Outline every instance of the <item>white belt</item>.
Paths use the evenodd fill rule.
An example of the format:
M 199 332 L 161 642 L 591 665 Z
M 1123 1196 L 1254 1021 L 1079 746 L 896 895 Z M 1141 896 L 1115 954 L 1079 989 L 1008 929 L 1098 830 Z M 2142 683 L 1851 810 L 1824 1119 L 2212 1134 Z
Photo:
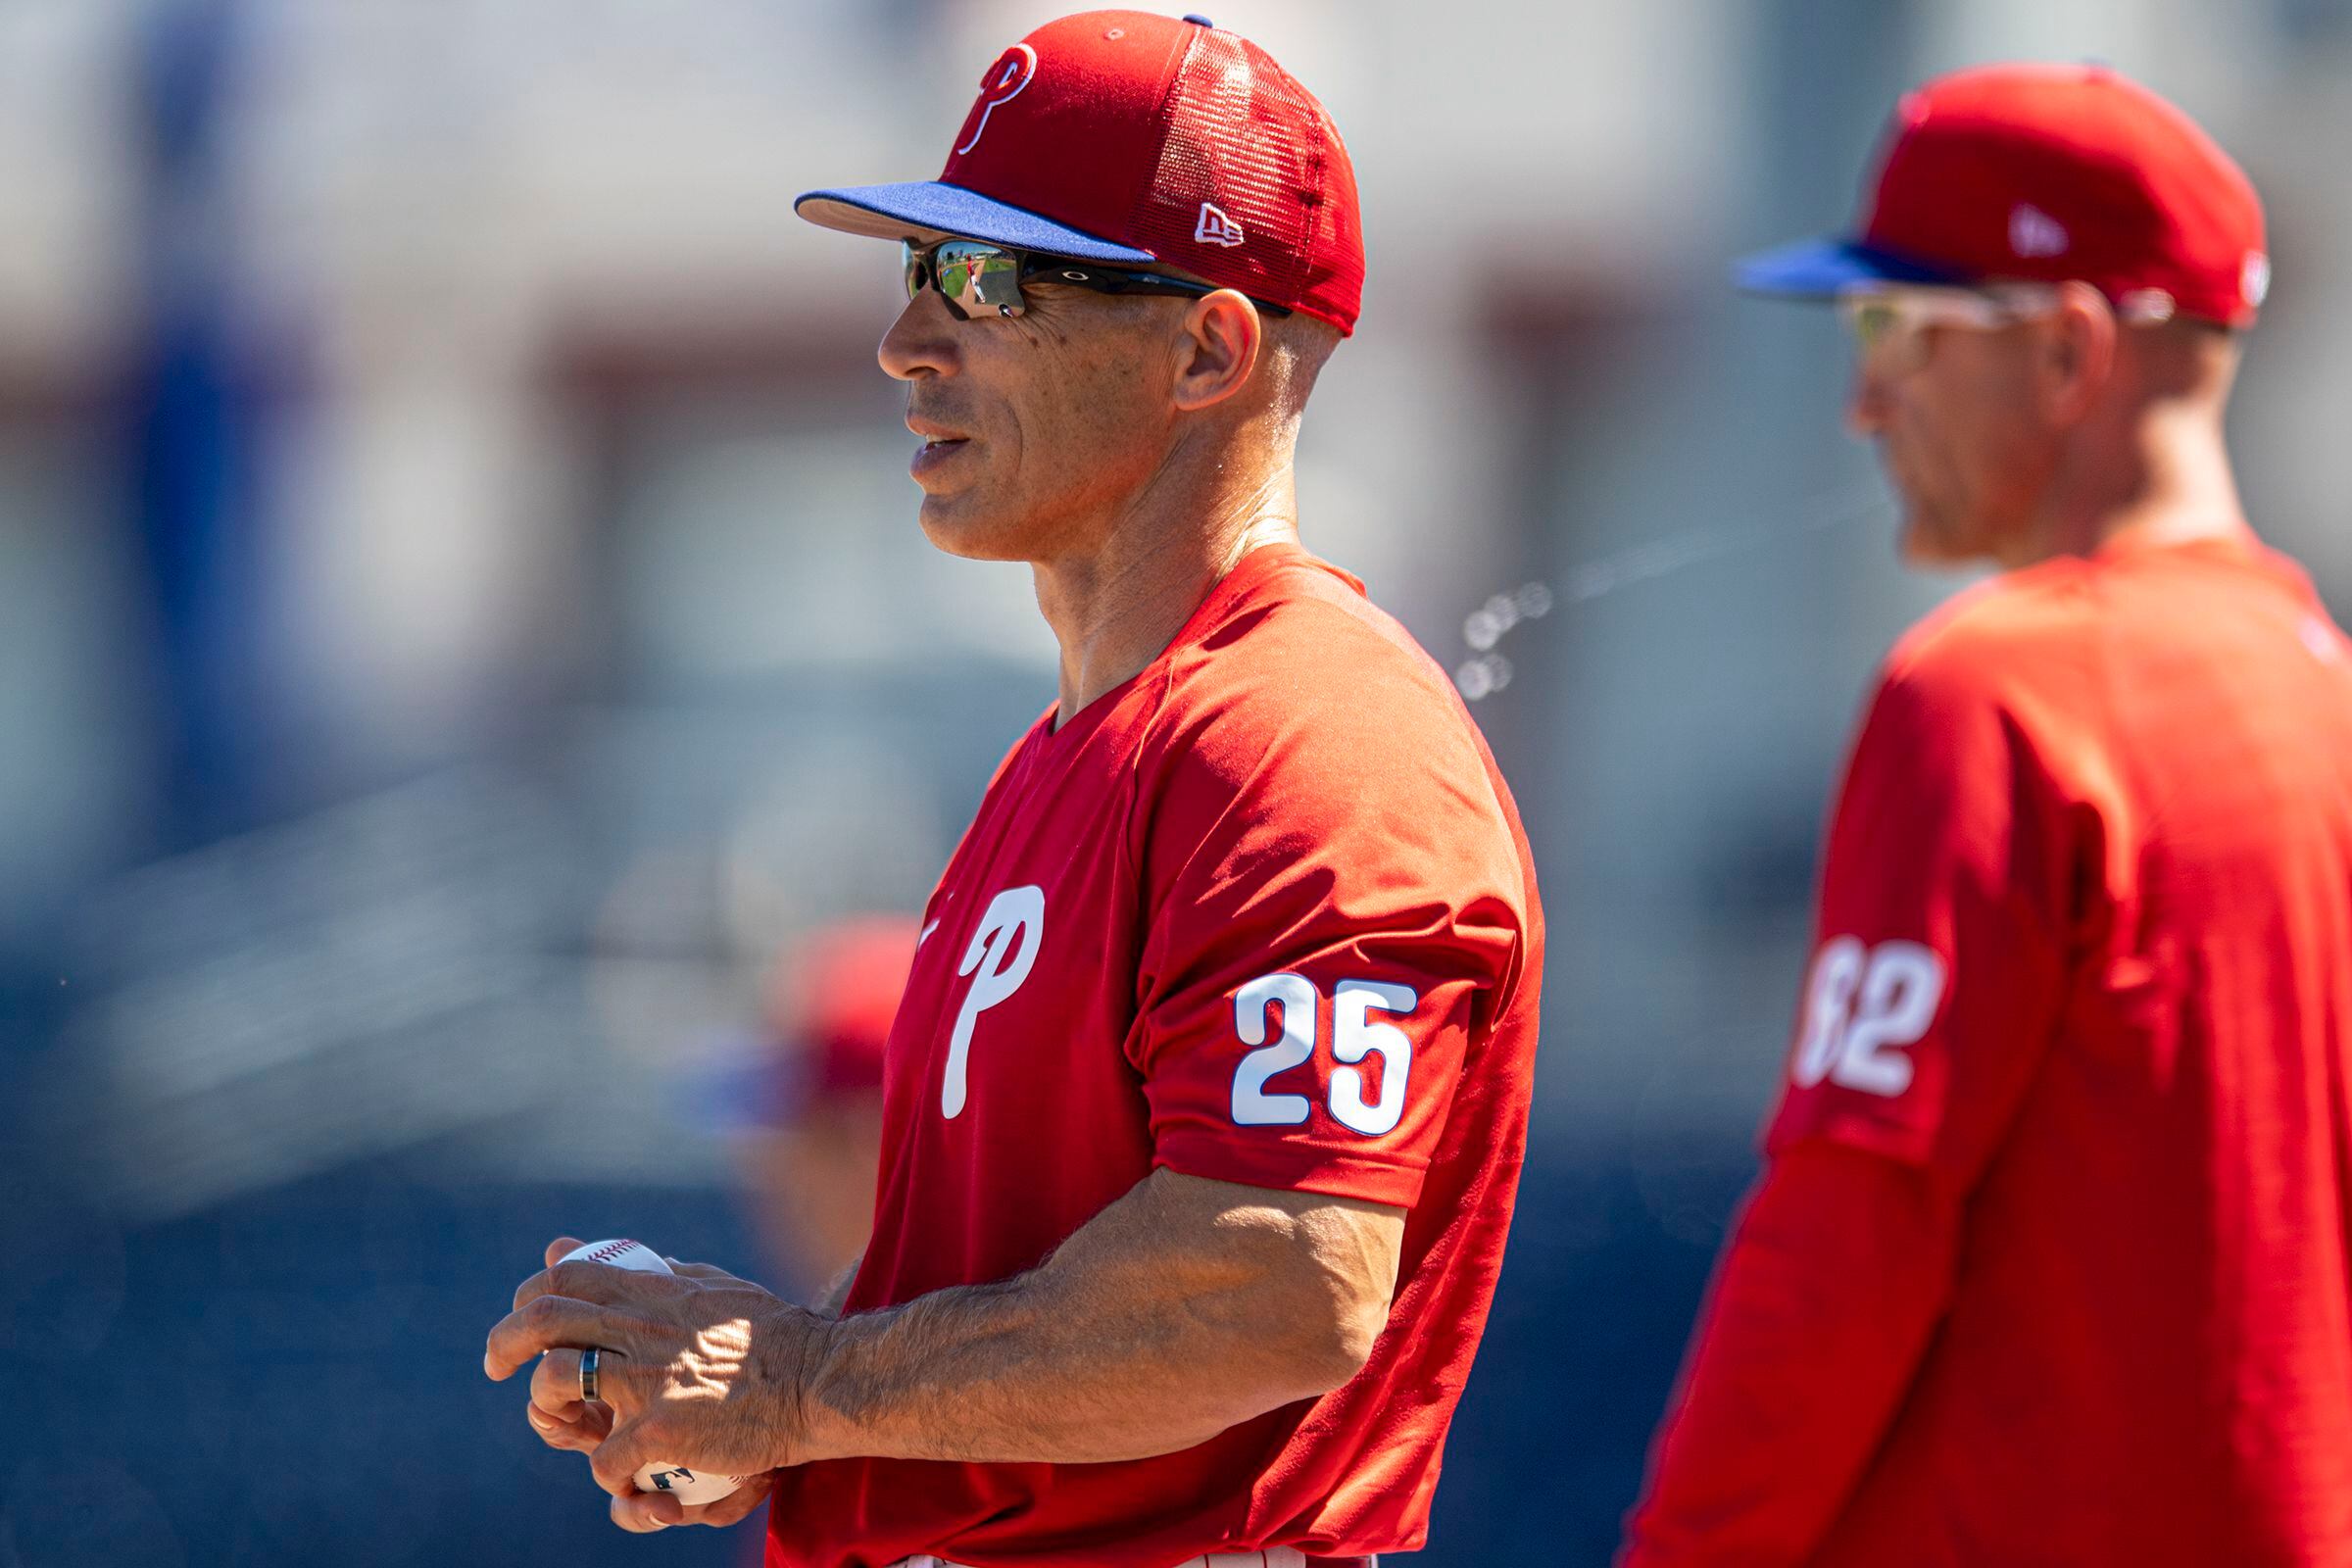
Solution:
M 1173 1568 L 1304 1568 L 1306 1556 L 1295 1547 L 1275 1546 L 1259 1550 L 1212 1553 L 1189 1559 Z M 903 1559 L 891 1568 L 962 1568 L 962 1566 L 931 1555 L 917 1555 Z

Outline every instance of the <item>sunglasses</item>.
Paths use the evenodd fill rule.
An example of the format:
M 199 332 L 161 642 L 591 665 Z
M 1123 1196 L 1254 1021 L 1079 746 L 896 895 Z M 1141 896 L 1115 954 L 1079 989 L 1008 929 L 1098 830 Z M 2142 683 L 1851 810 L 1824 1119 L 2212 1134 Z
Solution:
M 1031 281 L 1064 284 L 1100 293 L 1203 297 L 1221 287 L 1160 273 L 1113 268 L 971 240 L 944 239 L 926 245 L 905 242 L 903 249 L 905 286 L 910 302 L 926 288 L 936 288 L 958 320 L 980 316 L 1019 317 L 1029 308 L 1022 286 Z M 1289 317 L 1290 309 L 1250 296 L 1262 312 L 1273 317 Z
M 2055 288 L 2027 284 L 1975 289 L 1933 286 L 1899 286 L 1856 290 L 1839 297 L 1839 307 L 1864 357 L 1908 367 L 1924 357 L 1925 331 L 1932 326 L 1993 331 L 2044 315 L 2057 305 Z

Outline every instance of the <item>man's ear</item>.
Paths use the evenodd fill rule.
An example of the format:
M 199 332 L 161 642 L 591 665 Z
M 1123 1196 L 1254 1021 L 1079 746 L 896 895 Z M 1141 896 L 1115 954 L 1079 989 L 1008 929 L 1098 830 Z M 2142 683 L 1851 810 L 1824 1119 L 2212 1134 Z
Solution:
M 1254 304 L 1236 290 L 1220 289 L 1192 303 L 1181 317 L 1172 393 L 1177 409 L 1197 413 L 1232 397 L 1250 383 L 1264 346 L 1264 323 Z
M 2065 426 L 2077 423 L 2088 415 L 2114 371 L 2120 327 L 2114 310 L 2105 297 L 2085 282 L 2071 281 L 2061 285 L 2059 302 L 2043 344 L 2039 373 L 2045 409 L 2052 419 Z

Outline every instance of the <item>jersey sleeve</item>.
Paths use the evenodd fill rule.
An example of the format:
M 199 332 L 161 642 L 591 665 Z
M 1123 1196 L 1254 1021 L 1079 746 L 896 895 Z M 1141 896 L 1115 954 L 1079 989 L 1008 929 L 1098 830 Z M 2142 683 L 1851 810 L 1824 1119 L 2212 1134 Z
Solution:
M 1130 1059 L 1144 1080 L 1155 1164 L 1198 1176 L 1412 1206 L 1471 1052 L 1516 985 L 1531 897 L 1505 808 L 1464 712 L 1422 681 L 1381 675 L 1386 645 L 1346 674 L 1261 662 L 1250 690 L 1200 704 L 1168 741 L 1139 792 L 1138 875 L 1148 909 Z
M 1646 1494 L 1630 1518 L 1620 1568 L 1781 1568 L 1810 1562 L 1881 1445 L 1949 1300 L 1960 1234 L 1960 1205 L 1937 1197 L 1921 1170 L 1816 1142 L 1774 1160 L 1752 1192 L 1717 1266 L 1681 1377 L 1654 1441 Z
M 1962 1191 L 1973 1185 L 2049 1045 L 2061 1001 L 2082 821 L 2052 781 L 2031 724 L 1978 673 L 1949 661 L 1897 664 L 1877 693 L 1856 743 L 1830 831 L 1815 947 L 1801 995 L 1784 1098 L 1766 1135 L 1768 1153 L 1818 1139 L 1915 1164 Z

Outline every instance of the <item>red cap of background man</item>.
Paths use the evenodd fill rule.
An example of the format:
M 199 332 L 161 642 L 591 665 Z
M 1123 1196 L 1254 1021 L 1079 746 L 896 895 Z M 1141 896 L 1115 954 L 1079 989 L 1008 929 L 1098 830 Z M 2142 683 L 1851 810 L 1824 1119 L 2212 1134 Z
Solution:
M 1746 259 L 1736 270 L 1740 286 L 1763 293 L 1822 298 L 1886 282 L 1980 284 L 1999 280 L 2088 281 L 2125 311 L 2145 319 L 2180 314 L 2238 326 L 2251 325 L 2268 288 L 2270 272 L 2261 201 L 2243 172 L 2185 115 L 2158 95 L 2104 67 L 2013 64 L 1976 68 L 1936 79 L 1906 97 L 1898 107 L 1859 236 L 1798 244 Z
M 798 197 L 795 211 L 822 226 L 877 237 L 924 241 L 951 235 L 1113 265 L 1174 267 L 1265 302 L 1306 312 L 1350 332 L 1359 312 L 1364 266 L 1353 170 L 1337 129 L 1317 100 L 1259 47 L 1197 15 L 1178 20 L 1135 11 L 1097 11 L 1052 21 L 1009 47 L 989 66 L 938 181 L 820 189 Z
M 796 1045 L 795 1083 L 802 1094 L 818 1100 L 878 1091 L 882 1081 L 885 1048 L 920 939 L 916 919 L 894 915 L 875 915 L 844 922 L 815 934 L 774 972 L 767 999 L 768 1023 L 778 1038 Z

